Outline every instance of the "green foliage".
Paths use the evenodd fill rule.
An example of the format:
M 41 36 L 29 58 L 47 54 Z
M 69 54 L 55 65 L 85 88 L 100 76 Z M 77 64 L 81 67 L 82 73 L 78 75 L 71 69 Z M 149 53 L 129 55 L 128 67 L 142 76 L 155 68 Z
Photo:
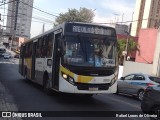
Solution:
M 59 15 L 56 19 L 54 24 L 55 26 L 59 24 L 62 24 L 64 22 L 86 22 L 91 23 L 93 21 L 94 13 L 91 9 L 83 8 L 78 9 L 80 10 L 74 9 L 68 9 L 68 12 L 64 13 L 60 13 Z
M 125 51 L 126 45 L 127 40 L 125 39 L 119 39 L 118 42 L 118 53 L 119 63 L 122 64 L 123 62 L 123 57 L 122 52 Z M 133 39 L 129 39 L 128 44 L 127 50 L 128 54 L 129 54 L 135 51 L 139 50 L 138 47 L 138 43 Z

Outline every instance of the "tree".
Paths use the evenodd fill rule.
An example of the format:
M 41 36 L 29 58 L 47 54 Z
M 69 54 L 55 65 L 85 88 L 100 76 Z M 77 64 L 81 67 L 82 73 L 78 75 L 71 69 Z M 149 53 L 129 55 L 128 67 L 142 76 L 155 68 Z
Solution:
M 91 9 L 83 8 L 78 9 L 80 10 L 74 9 L 68 9 L 68 12 L 64 13 L 60 13 L 58 17 L 56 19 L 54 24 L 55 26 L 64 22 L 86 22 L 91 23 L 93 21 L 94 13 Z
M 122 54 L 123 51 L 125 51 L 126 45 L 127 40 L 125 39 L 119 39 L 118 42 L 118 52 L 119 64 L 123 64 L 124 56 Z M 129 39 L 128 44 L 127 50 L 127 54 L 132 54 L 130 53 L 134 52 L 138 50 L 139 51 L 138 47 L 138 43 L 133 39 Z

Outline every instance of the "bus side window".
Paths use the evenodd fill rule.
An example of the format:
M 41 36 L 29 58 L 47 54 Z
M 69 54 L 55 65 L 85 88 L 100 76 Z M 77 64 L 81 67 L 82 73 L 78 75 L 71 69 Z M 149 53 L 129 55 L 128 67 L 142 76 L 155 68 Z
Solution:
M 39 45 L 39 57 L 42 57 L 43 59 L 43 38 L 40 38 Z
M 27 58 L 28 54 L 28 44 L 26 44 L 24 57 Z
M 37 48 L 36 53 L 36 57 L 39 58 L 40 58 L 40 40 L 38 38 Z
M 29 43 L 29 46 L 28 50 L 29 48 L 28 53 L 28 57 L 31 57 L 32 55 L 32 43 Z
M 45 39 L 46 41 L 45 37 L 47 36 L 45 36 L 41 38 L 41 56 L 43 59 L 46 55 L 45 54 Z
M 53 33 L 52 33 L 48 35 L 47 40 L 47 45 L 45 46 L 47 46 L 46 50 L 47 52 L 47 56 L 48 58 L 52 56 L 53 46 L 53 36 L 54 38 Z
M 47 47 L 48 43 L 48 35 L 46 35 L 43 37 L 42 46 L 42 57 L 47 57 L 47 49 L 48 45 Z

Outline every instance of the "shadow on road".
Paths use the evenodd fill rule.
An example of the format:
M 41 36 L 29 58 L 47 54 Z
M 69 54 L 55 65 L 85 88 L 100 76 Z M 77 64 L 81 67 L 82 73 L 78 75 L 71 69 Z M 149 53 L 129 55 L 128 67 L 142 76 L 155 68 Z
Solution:
M 123 94 L 125 93 L 120 93 L 115 95 L 120 96 L 127 98 L 141 102 L 140 100 L 137 100 L 139 99 L 135 96 L 133 95 Z
M 99 95 L 94 95 L 91 97 L 86 96 L 84 95 L 80 95 L 69 93 L 55 92 L 57 91 L 52 90 L 50 94 L 48 96 L 52 97 L 52 99 L 53 99 L 60 103 L 65 104 L 75 105 L 82 106 L 80 105 L 85 106 L 92 106 L 97 104 L 98 106 L 102 105 L 103 108 L 104 106 L 104 105 L 103 101 L 101 101 L 95 98 Z M 29 80 L 20 79 L 23 81 L 27 84 L 28 84 L 33 87 L 41 91 L 42 92 L 47 95 L 47 93 L 45 93 L 42 86 Z M 109 103 L 108 106 L 110 106 Z

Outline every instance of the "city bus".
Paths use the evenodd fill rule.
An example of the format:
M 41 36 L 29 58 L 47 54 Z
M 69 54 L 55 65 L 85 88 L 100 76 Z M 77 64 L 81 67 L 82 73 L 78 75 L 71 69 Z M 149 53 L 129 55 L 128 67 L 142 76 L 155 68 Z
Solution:
M 22 44 L 20 49 L 19 70 L 20 74 L 26 79 L 37 83 L 43 86 L 44 90 L 47 91 L 54 90 L 58 92 L 81 94 L 90 96 L 101 93 L 116 93 L 117 89 L 118 67 L 117 42 L 116 32 L 114 28 L 96 24 L 90 23 L 66 22 L 52 29 L 29 40 Z

